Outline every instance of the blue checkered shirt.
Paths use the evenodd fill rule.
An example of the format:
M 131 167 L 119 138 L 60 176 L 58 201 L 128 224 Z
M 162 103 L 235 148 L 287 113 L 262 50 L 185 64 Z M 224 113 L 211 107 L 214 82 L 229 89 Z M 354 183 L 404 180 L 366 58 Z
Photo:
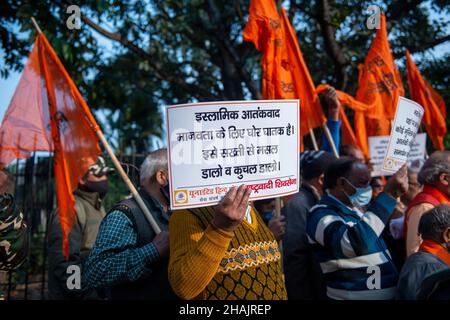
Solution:
M 122 211 L 116 210 L 108 214 L 101 223 L 94 247 L 91 251 L 85 266 L 84 273 L 86 280 L 92 287 L 97 288 L 105 287 L 127 282 L 132 282 L 146 277 L 152 272 L 151 266 L 158 262 L 160 258 L 156 246 L 152 243 L 140 247 L 136 247 L 137 239 L 137 234 L 130 219 Z

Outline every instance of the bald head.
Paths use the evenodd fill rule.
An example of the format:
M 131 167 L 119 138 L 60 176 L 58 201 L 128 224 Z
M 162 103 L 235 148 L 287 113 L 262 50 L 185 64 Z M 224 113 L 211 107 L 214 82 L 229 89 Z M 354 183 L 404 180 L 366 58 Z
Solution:
M 363 153 L 360 149 L 353 145 L 342 145 L 340 151 L 340 156 L 343 157 L 349 157 L 357 160 L 362 163 L 365 163 L 365 158 Z

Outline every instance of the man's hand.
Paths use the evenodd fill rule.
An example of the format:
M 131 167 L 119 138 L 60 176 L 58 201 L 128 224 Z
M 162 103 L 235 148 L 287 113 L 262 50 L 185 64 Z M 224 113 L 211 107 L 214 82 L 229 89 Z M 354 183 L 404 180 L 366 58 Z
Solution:
M 324 98 L 325 102 L 328 106 L 328 119 L 333 119 L 331 120 L 338 121 L 339 119 L 340 105 L 335 88 L 333 87 L 328 87 L 323 93 Z
M 215 207 L 215 216 L 213 220 L 213 224 L 217 227 L 226 231 L 231 232 L 235 230 L 239 226 L 245 215 L 248 205 L 249 198 L 251 193 L 251 189 L 247 189 L 245 185 L 241 185 L 237 190 L 236 187 L 232 187 L 227 193 L 220 203 Z
M 275 237 L 277 241 L 281 240 L 285 233 L 285 225 L 286 225 L 284 216 L 280 215 L 279 217 L 275 217 L 275 215 L 268 223 L 268 228 L 271 230 Z
M 388 181 L 383 191 L 390 195 L 394 198 L 397 198 L 407 192 L 408 188 L 408 183 L 407 166 L 405 163 Z
M 169 233 L 166 231 L 162 231 L 162 232 L 156 235 L 152 242 L 156 247 L 161 258 L 162 257 L 168 257 L 169 255 Z

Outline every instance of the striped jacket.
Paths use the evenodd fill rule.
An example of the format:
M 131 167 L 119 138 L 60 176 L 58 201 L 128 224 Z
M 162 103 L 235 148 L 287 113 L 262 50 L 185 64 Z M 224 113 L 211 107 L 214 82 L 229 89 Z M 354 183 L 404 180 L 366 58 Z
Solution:
M 351 209 L 331 195 L 325 195 L 318 204 L 311 209 L 308 217 L 307 226 L 308 241 L 312 245 L 315 256 L 320 265 L 327 287 L 327 296 L 332 299 L 382 300 L 394 298 L 398 276 L 398 272 L 393 262 L 390 254 L 381 236 L 386 224 L 396 205 L 396 200 L 385 193 L 381 193 L 372 203 L 364 214 Z

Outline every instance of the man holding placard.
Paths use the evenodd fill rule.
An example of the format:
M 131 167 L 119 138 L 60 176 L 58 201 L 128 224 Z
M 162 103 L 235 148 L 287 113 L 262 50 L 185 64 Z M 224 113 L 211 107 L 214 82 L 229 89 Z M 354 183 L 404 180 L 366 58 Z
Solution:
M 169 175 L 171 195 L 171 207 L 174 211 L 169 224 L 170 236 L 170 247 L 169 280 L 175 293 L 183 299 L 210 299 L 283 300 L 287 298 L 281 267 L 281 253 L 276 239 L 255 209 L 248 204 L 249 200 L 272 198 L 293 194 L 298 191 L 299 169 L 299 100 L 260 100 L 256 101 L 235 101 L 192 104 L 167 107 L 169 166 Z
M 407 177 L 406 166 L 402 167 L 387 183 L 383 192 L 370 203 L 372 196 L 372 190 L 369 184 L 370 176 L 367 165 L 350 158 L 342 158 L 330 165 L 325 174 L 324 181 L 324 187 L 327 191 L 318 204 L 311 209 L 307 222 L 307 235 L 324 276 L 328 298 L 340 300 L 386 300 L 393 299 L 397 282 L 398 273 L 388 249 L 381 236 L 397 203 L 396 199 L 407 190 Z
M 234 299 L 257 300 L 283 300 L 287 299 L 280 263 L 281 258 L 279 248 L 276 240 L 259 215 L 253 208 L 248 205 L 251 190 L 242 185 L 238 188 L 232 187 L 218 206 L 175 211 L 170 220 L 170 247 L 169 280 L 173 289 L 177 295 L 183 299 L 214 299 L 223 300 Z
M 388 150 L 383 163 L 383 170 L 388 173 L 394 173 L 406 163 L 413 143 L 416 137 L 424 112 L 423 107 L 413 101 L 403 97 L 399 97 L 394 121 L 388 146 Z

